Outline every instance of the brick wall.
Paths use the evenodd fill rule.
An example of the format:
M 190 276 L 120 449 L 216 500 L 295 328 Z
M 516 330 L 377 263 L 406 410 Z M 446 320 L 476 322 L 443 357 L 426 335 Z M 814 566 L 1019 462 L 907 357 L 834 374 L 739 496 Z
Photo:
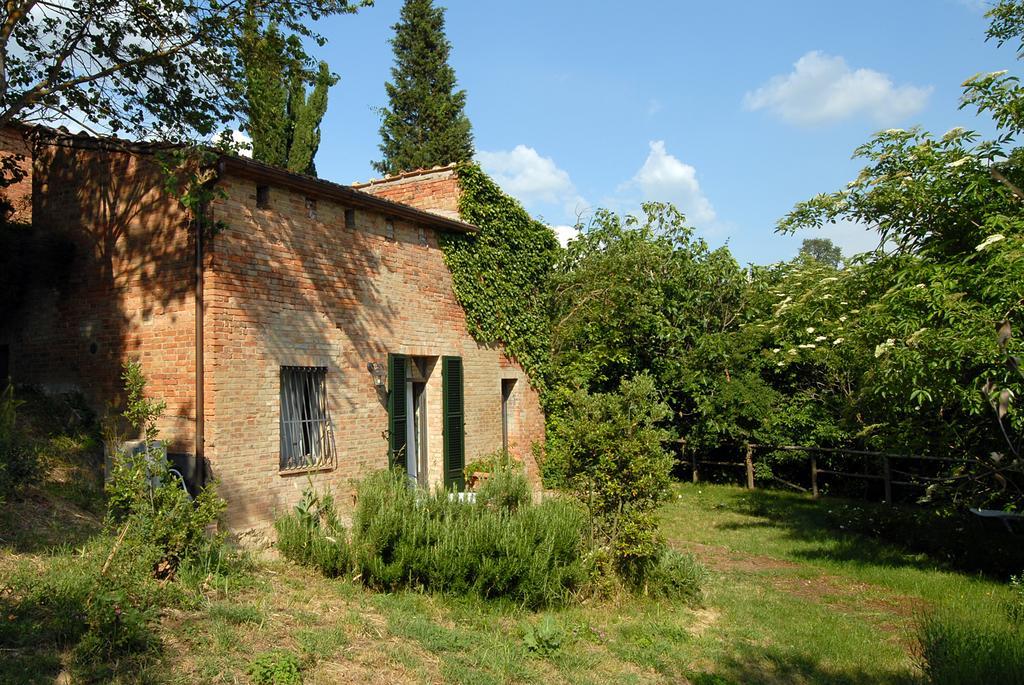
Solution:
M 192 291 L 194 250 L 180 206 L 162 193 L 158 169 L 145 157 L 127 153 L 98 150 L 86 140 L 70 138 L 54 144 L 39 143 L 33 164 L 32 189 L 33 237 L 47 247 L 18 310 L 0 329 L 0 342 L 10 346 L 10 371 L 15 382 L 38 385 L 51 392 L 81 391 L 98 412 L 122 399 L 120 374 L 123 359 L 139 359 L 149 380 L 149 394 L 167 401 L 167 411 L 159 426 L 172 451 L 192 452 L 194 429 L 194 303 Z
M 387 465 L 386 396 L 375 388 L 366 362 L 386 363 L 388 351 L 428 358 L 429 376 L 426 384 L 428 473 L 432 485 L 442 480 L 441 355 L 458 355 L 465 361 L 466 462 L 502 447 L 501 379 L 516 379 L 510 406 L 510 445 L 537 481 L 531 446 L 545 437 L 538 398 L 521 369 L 497 348 L 478 346 L 469 334 L 433 229 L 397 220 L 390 238 L 382 214 L 356 209 L 356 228 L 345 228 L 345 207 L 322 197 L 310 208 L 305 194 L 271 187 L 269 209 L 256 209 L 255 182 L 231 176 L 220 181 L 228 197 L 214 203 L 213 213 L 227 225 L 208 245 L 204 288 L 205 452 L 229 502 L 228 521 L 234 528 L 265 524 L 297 501 L 308 476 L 279 473 L 280 366 L 326 366 L 329 408 L 337 454 L 335 469 L 313 475 L 315 481 L 338 491 L 340 503 L 350 505 L 351 480 Z M 194 372 L 194 243 L 179 204 L 161 192 L 160 172 L 146 156 L 99 149 L 85 139 L 66 138 L 36 148 L 32 178 L 34 230 L 61 244 L 67 262 L 50 270 L 56 276 L 34 284 L 18 319 L 0 323 L 0 344 L 9 344 L 15 382 L 38 384 L 51 391 L 81 390 L 98 410 L 121 399 L 120 367 L 125 358 L 141 359 L 151 395 L 168 401 L 167 413 L 159 427 L 174 451 L 192 452 L 195 427 Z M 452 174 L 433 187 L 451 196 L 458 183 Z
M 215 216 L 228 227 L 216 236 L 205 294 L 207 309 L 207 454 L 229 500 L 232 523 L 237 526 L 255 524 L 292 505 L 308 482 L 308 476 L 279 474 L 280 366 L 326 366 L 329 408 L 337 450 L 337 468 L 314 476 L 315 482 L 334 488 L 343 504 L 350 502 L 351 480 L 387 465 L 387 397 L 375 389 L 367 362 L 387 363 L 387 352 L 426 357 L 430 368 L 426 389 L 430 484 L 442 482 L 441 355 L 457 355 L 465 360 L 466 462 L 501 448 L 501 379 L 517 379 L 511 403 L 510 440 L 513 451 L 525 460 L 531 478 L 538 478 L 531 454 L 532 443 L 543 440 L 543 419 L 537 397 L 521 369 L 496 348 L 478 346 L 469 334 L 433 229 L 395 220 L 393 240 L 388 237 L 383 215 L 356 209 L 356 228 L 345 228 L 343 206 L 318 197 L 313 218 L 304 195 L 281 188 L 270 189 L 270 209 L 256 209 L 255 182 L 232 177 L 221 181 L 228 198 L 215 204 Z
M 13 222 L 26 223 L 31 222 L 32 216 L 32 151 L 30 142 L 27 138 L 28 130 L 20 127 L 5 127 L 0 130 L 0 157 L 13 158 L 16 165 L 24 175 L 18 182 L 1 189 L 0 194 L 5 199 L 11 203 L 14 211 L 10 218 Z
M 442 167 L 414 171 L 383 179 L 353 185 L 352 187 L 367 193 L 452 218 L 459 218 L 458 204 L 460 192 L 455 164 Z

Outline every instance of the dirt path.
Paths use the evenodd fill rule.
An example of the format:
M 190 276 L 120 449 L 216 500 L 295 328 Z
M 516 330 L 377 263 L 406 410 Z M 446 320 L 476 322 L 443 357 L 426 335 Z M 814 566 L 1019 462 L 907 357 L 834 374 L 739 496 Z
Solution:
M 693 553 L 712 570 L 733 574 L 755 574 L 761 577 L 775 589 L 807 602 L 824 605 L 839 612 L 859 617 L 876 626 L 910 651 L 913 646 L 908 630 L 913 620 L 927 605 L 922 599 L 896 593 L 876 585 L 860 582 L 838 575 L 815 569 L 809 565 L 769 556 L 736 551 L 722 546 L 685 541 L 682 546 Z M 801 571 L 817 571 L 811 578 L 795 573 Z

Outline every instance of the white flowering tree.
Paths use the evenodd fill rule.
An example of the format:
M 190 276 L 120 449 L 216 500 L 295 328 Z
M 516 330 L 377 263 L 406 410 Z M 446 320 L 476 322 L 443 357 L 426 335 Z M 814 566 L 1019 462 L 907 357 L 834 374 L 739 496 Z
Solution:
M 1014 340 L 996 335 L 996 330 L 1020 329 L 1024 316 L 1024 154 L 1014 140 L 1024 129 L 1024 92 L 1015 76 L 1003 72 L 975 76 L 965 83 L 963 104 L 991 114 L 1001 133 L 995 140 L 984 140 L 975 132 L 957 128 L 937 137 L 919 129 L 882 131 L 855 152 L 867 165 L 845 189 L 803 202 L 779 222 L 779 231 L 789 232 L 843 219 L 873 227 L 879 234 L 880 248 L 855 260 L 830 283 L 820 281 L 798 302 L 782 291 L 775 315 L 788 331 L 810 331 L 812 338 L 778 351 L 784 367 L 809 355 L 853 372 L 848 394 L 848 428 L 870 446 L 969 458 L 972 465 L 944 474 L 949 480 L 932 488 L 933 496 L 950 495 L 993 506 L 1014 506 L 1024 500 L 1024 480 L 1016 448 L 1003 435 L 1020 433 L 1021 419 L 1012 411 L 1012 398 L 1024 388 L 1015 369 L 1019 347 Z M 1024 15 L 1018 2 L 1003 2 L 990 12 L 993 23 L 988 35 L 1000 42 L 1021 41 Z M 989 419 L 991 393 L 1004 393 L 998 422 Z M 806 346 L 828 343 L 828 352 Z

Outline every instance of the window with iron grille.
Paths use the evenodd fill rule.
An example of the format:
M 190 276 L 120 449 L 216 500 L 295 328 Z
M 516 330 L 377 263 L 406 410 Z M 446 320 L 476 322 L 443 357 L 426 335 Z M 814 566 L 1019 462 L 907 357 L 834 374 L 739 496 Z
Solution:
M 281 407 L 280 416 L 280 467 L 282 471 L 288 470 L 331 467 L 334 459 L 333 438 L 327 410 L 326 387 L 326 367 L 281 367 L 280 394 Z

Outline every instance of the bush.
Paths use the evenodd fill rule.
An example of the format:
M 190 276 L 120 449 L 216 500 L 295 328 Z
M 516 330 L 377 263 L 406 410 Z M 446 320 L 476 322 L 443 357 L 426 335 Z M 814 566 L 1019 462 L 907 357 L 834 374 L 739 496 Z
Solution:
M 963 609 L 955 613 L 948 610 L 927 615 L 919 624 L 918 635 L 920 646 L 920 666 L 928 680 L 935 685 L 1010 685 L 1024 682 L 1024 642 L 1021 638 L 1020 628 L 1001 616 L 991 616 Z
M 651 597 L 678 600 L 693 601 L 700 597 L 702 587 L 707 575 L 706 569 L 691 555 L 666 548 L 655 562 L 650 565 L 642 575 L 643 591 Z
M 216 493 L 216 483 L 208 484 L 193 500 L 180 481 L 171 473 L 164 449 L 156 440 L 156 421 L 162 412 L 165 404 L 144 398 L 145 380 L 138 363 L 125 362 L 123 377 L 128 395 L 124 418 L 143 435 L 143 450 L 135 453 L 119 450 L 114 457 L 114 468 L 107 486 L 108 502 L 107 527 L 111 532 L 124 531 L 132 542 L 152 546 L 161 551 L 158 571 L 165 576 L 173 574 L 183 560 L 194 559 L 210 552 L 211 547 L 218 547 L 222 542 L 207 535 L 207 529 L 215 523 L 226 504 Z
M 226 503 L 217 495 L 216 483 L 210 483 L 198 494 L 194 501 L 175 476 L 170 473 L 170 466 L 161 450 L 156 458 L 140 453 L 133 454 L 123 453 L 115 456 L 113 473 L 106 487 L 109 505 L 106 523 L 109 531 L 115 534 L 127 527 L 127 534 L 133 541 L 150 543 L 162 552 L 159 561 L 165 564 L 165 573 L 173 573 L 183 560 L 199 558 L 221 542 L 207 535 L 207 529 L 217 521 Z
M 509 511 L 514 511 L 530 503 L 531 499 L 531 489 L 521 466 L 509 461 L 504 464 L 495 466 L 487 480 L 483 482 L 476 494 L 476 503 L 482 506 Z
M 16 424 L 17 410 L 21 402 L 14 397 L 13 385 L 8 385 L 0 395 L 0 503 L 16 494 L 24 487 L 38 482 L 42 474 L 42 469 L 38 453 L 19 431 Z
M 662 553 L 663 544 L 657 533 L 656 509 L 668 495 L 673 458 L 664 447 L 672 435 L 658 425 L 672 414 L 660 399 L 653 379 L 644 373 L 630 380 L 623 380 L 617 393 L 574 393 L 568 397 L 564 411 L 551 422 L 547 469 L 558 467 L 564 470 L 562 477 L 570 489 L 589 511 L 594 543 L 609 548 L 619 570 L 634 576 L 637 568 L 645 568 Z
M 300 508 L 276 521 L 279 549 L 286 558 L 319 569 L 326 575 L 340 575 L 350 568 L 367 586 L 386 591 L 409 588 L 490 598 L 504 597 L 534 608 L 563 603 L 588 583 L 589 573 L 584 553 L 585 514 L 571 501 L 553 500 L 532 507 L 521 492 L 521 474 L 497 480 L 487 503 L 463 502 L 440 490 L 432 494 L 409 487 L 404 474 L 386 470 L 360 481 L 350 547 L 340 526 L 328 532 L 322 525 L 309 525 Z M 304 502 L 317 497 L 309 494 Z
M 410 489 L 401 473 L 383 472 L 365 479 L 360 485 L 353 535 L 356 569 L 365 584 L 386 590 L 408 587 L 460 594 L 472 593 L 487 598 L 505 597 L 531 607 L 561 604 L 586 583 L 588 574 L 583 558 L 584 517 L 579 508 L 569 501 L 555 500 L 513 510 L 495 508 L 457 501 L 441 490 L 432 494 Z

